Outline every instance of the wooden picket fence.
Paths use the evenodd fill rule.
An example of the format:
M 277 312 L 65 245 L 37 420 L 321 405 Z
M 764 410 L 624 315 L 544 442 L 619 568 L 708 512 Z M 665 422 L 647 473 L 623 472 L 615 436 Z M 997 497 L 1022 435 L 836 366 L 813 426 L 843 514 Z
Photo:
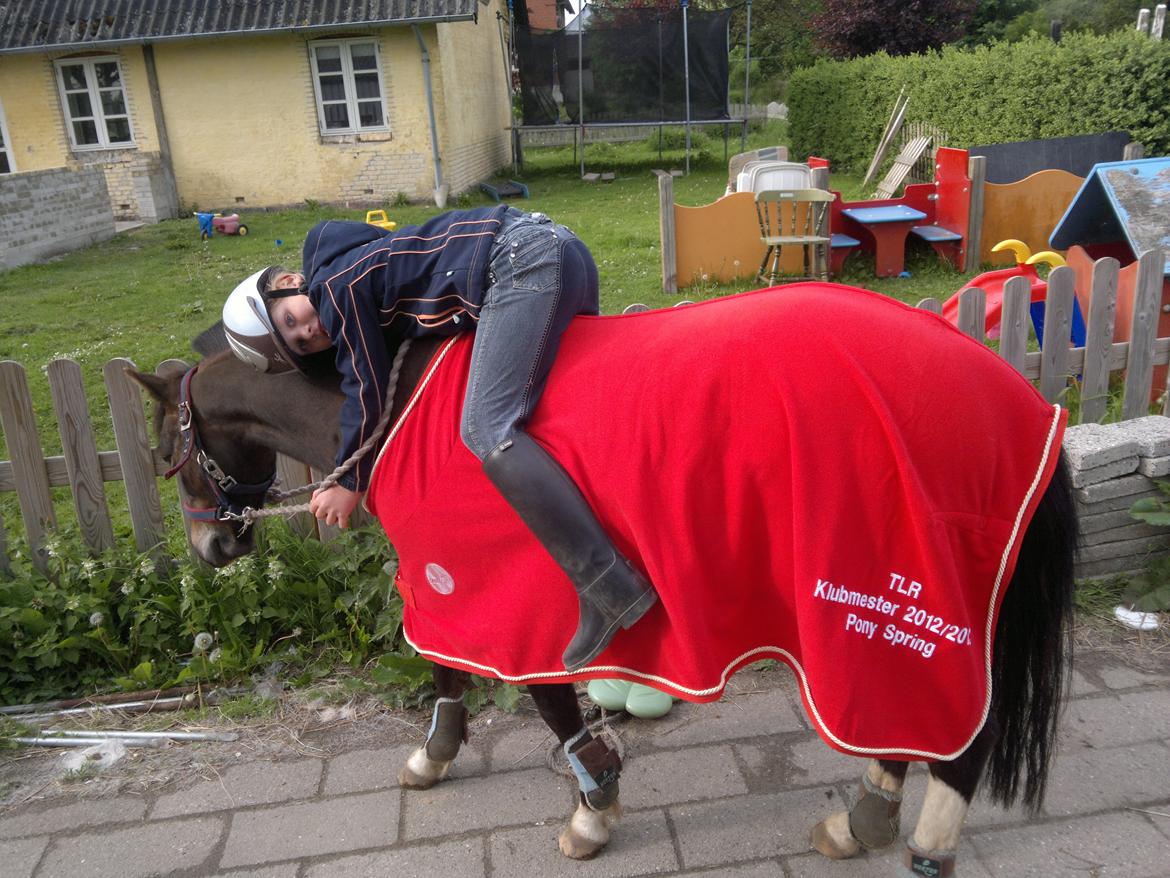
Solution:
M 0 492 L 15 492 L 34 562 L 44 566 L 43 545 L 58 521 L 50 489 L 68 487 L 80 535 L 95 554 L 114 545 L 113 527 L 106 500 L 105 482 L 120 481 L 124 485 L 136 546 L 141 552 L 157 552 L 164 541 L 164 520 L 157 479 L 166 471 L 166 464 L 152 448 L 139 387 L 124 372 L 133 363 L 121 358 L 109 361 L 102 370 L 118 450 L 97 450 L 79 365 L 68 358 L 52 362 L 46 370 L 64 454 L 48 457 L 42 451 L 24 367 L 14 361 L 0 361 L 0 421 L 12 460 L 0 462 Z M 1131 335 L 1127 341 L 1113 342 L 1119 270 L 1117 260 L 1106 258 L 1095 262 L 1085 347 L 1069 347 L 1074 297 L 1074 270 L 1062 266 L 1049 274 L 1042 350 L 1028 352 L 1030 285 L 1026 278 L 1012 278 L 1004 289 L 999 354 L 1036 385 L 1045 398 L 1056 403 L 1066 392 L 1072 377 L 1080 376 L 1080 422 L 1097 422 L 1107 413 L 1111 373 L 1125 370 L 1121 419 L 1143 416 L 1149 411 L 1154 367 L 1170 363 L 1170 338 L 1156 338 L 1163 286 L 1163 256 L 1154 249 L 1141 255 L 1137 272 Z M 974 288 L 960 297 L 959 329 L 983 343 L 987 296 Z M 280 457 L 277 472 L 286 489 L 321 477 L 300 463 Z M 293 523 L 302 533 L 327 540 L 337 533 L 302 514 Z M 0 573 L 11 569 L 4 523 L 0 519 Z M 926 299 L 920 306 L 941 313 L 941 302 Z M 186 368 L 180 361 L 167 361 L 159 369 Z M 1162 410 L 1170 415 L 1170 399 Z

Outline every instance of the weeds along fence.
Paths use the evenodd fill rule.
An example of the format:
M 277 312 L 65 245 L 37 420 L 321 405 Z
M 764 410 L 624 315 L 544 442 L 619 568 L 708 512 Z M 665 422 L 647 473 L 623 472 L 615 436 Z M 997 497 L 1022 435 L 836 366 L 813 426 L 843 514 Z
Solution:
M 103 377 L 115 435 L 116 451 L 97 450 L 79 364 L 66 358 L 49 363 L 47 375 L 63 451 L 59 457 L 43 454 L 24 367 L 14 361 L 0 361 L 0 421 L 12 460 L 0 462 L 0 492 L 15 492 L 34 562 L 44 566 L 43 545 L 57 525 L 51 488 L 68 488 L 80 535 L 94 553 L 113 546 L 114 534 L 106 499 L 105 482 L 123 482 L 136 546 L 141 552 L 159 552 L 166 538 L 158 480 L 168 467 L 151 445 L 140 388 L 124 372 L 133 363 L 119 357 L 103 366 Z M 1107 257 L 1093 263 L 1085 346 L 1069 347 L 1077 280 L 1072 267 L 1055 268 L 1049 276 L 1041 349 L 1029 351 L 1031 290 L 1027 278 L 1010 279 L 1003 290 L 998 350 L 1001 357 L 1034 383 L 1046 399 L 1059 402 L 1073 382 L 1080 386 L 1078 422 L 1099 422 L 1109 410 L 1114 375 L 1124 384 L 1117 417 L 1124 420 L 1146 415 L 1165 382 L 1165 366 L 1170 363 L 1170 337 L 1157 338 L 1163 286 L 1163 255 L 1155 249 L 1141 254 L 1134 283 L 1129 338 L 1114 340 L 1118 310 L 1119 263 Z M 987 295 L 981 289 L 969 289 L 959 298 L 959 329 L 984 344 Z M 283 457 L 278 460 L 278 474 L 285 487 L 299 486 L 318 476 L 302 464 Z M 302 534 L 328 540 L 337 533 L 334 528 L 318 527 L 303 513 L 292 523 Z M 4 524 L 0 520 L 0 574 L 11 567 Z M 940 313 L 943 305 L 930 298 L 919 306 Z M 159 371 L 186 368 L 180 361 L 166 361 Z M 1170 415 L 1170 399 L 1162 411 Z

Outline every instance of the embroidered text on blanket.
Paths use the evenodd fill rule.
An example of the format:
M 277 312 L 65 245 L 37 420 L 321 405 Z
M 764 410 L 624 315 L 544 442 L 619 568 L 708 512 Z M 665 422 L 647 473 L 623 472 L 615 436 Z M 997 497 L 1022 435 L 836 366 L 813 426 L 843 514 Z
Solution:
M 880 596 L 851 590 L 841 585 L 834 585 L 831 581 L 818 578 L 814 591 L 814 597 L 835 603 L 840 603 L 876 611 L 891 616 L 895 614 L 901 605 L 897 603 L 893 603 Z

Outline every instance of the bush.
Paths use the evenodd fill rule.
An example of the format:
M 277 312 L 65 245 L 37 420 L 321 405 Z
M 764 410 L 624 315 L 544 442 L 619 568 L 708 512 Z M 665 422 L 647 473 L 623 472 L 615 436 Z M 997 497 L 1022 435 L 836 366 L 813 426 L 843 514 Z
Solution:
M 157 565 L 150 557 L 119 549 L 92 560 L 76 537 L 60 536 L 47 543 L 50 570 L 48 577 L 32 569 L 17 551 L 12 578 L 0 580 L 0 702 L 17 703 L 99 690 L 162 687 L 205 681 L 220 683 L 232 682 L 278 657 L 286 664 L 337 663 L 358 667 L 374 654 L 401 651 L 401 601 L 384 566 L 393 557 L 384 536 L 374 528 L 345 531 L 333 545 L 302 539 L 281 522 L 270 521 L 259 531 L 257 552 L 216 571 L 187 558 Z
M 826 155 L 841 169 L 863 169 L 872 155 L 901 88 L 909 98 L 908 119 L 930 123 L 949 134 L 948 145 L 961 147 L 1123 130 L 1145 146 L 1147 156 L 1170 153 L 1170 42 L 1153 40 L 1135 32 L 1123 31 L 1106 36 L 1074 33 L 1058 45 L 1042 37 L 972 49 L 949 47 L 938 52 L 896 58 L 880 53 L 847 61 L 822 61 L 792 74 L 788 97 L 793 153 Z

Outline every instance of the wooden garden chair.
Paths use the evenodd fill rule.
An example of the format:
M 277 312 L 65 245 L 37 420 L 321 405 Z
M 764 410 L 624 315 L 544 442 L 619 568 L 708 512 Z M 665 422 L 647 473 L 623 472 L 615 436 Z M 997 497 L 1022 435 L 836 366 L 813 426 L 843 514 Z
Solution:
M 834 196 L 829 191 L 815 189 L 765 190 L 756 194 L 755 201 L 762 242 L 767 248 L 757 278 L 773 286 L 780 275 L 782 255 L 795 247 L 801 248 L 803 276 L 783 275 L 784 281 L 809 279 L 827 281 L 829 270 L 829 212 Z

